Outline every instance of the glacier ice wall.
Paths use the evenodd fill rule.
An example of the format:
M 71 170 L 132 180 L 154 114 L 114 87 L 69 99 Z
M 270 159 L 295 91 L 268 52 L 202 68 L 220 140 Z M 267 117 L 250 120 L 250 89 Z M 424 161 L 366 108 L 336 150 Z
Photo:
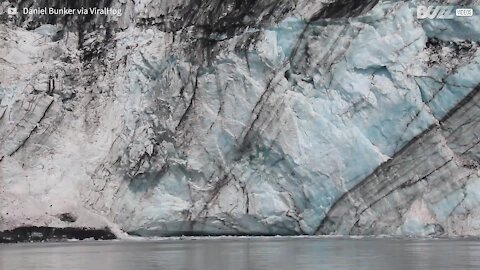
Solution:
M 58 6 L 84 5 L 122 8 L 121 17 L 83 16 L 45 17 L 39 16 L 0 17 L 0 131 L 0 231 L 22 226 L 67 226 L 108 227 L 140 235 L 221 234 L 382 234 L 405 235 L 478 235 L 479 127 L 478 93 L 480 82 L 480 16 L 447 20 L 420 20 L 416 18 L 416 7 L 421 1 L 221 1 L 217 0 L 139 1 L 52 1 Z M 46 0 L 17 1 L 17 7 L 45 5 Z M 73 213 L 75 221 L 61 221 L 62 213 Z M 3 1 L 0 9 L 5 9 L 9 1 Z

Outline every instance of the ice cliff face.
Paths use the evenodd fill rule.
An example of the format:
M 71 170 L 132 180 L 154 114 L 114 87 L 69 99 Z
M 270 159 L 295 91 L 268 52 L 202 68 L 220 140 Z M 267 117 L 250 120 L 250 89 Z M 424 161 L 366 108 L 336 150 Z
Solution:
M 110 7 L 122 9 L 122 16 L 0 16 L 0 231 L 22 226 L 103 227 L 143 235 L 218 234 L 380 234 L 403 235 L 480 235 L 480 106 L 480 16 L 447 20 L 420 20 L 416 18 L 416 8 L 420 1 L 280 1 L 115 0 L 109 1 L 49 1 L 49 5 Z M 12 3 L 20 8 L 45 6 L 47 1 L 31 0 Z M 476 6 L 475 14 L 480 14 L 479 4 L 472 1 L 449 3 Z M 0 7 L 3 11 L 11 3 L 3 1 Z

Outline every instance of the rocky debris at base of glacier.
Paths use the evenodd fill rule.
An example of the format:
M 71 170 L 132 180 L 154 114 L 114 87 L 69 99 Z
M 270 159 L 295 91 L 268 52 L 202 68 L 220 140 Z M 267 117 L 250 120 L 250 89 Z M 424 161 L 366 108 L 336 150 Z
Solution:
M 18 227 L 12 230 L 8 230 L 0 231 L 0 243 L 18 243 L 27 242 L 25 243 L 34 242 L 58 241 L 77 240 L 113 240 L 118 238 L 107 228 L 109 227 L 98 229 L 85 228 L 71 227 L 73 228 L 65 227 L 41 227 L 32 226 L 28 227 Z
M 123 231 L 142 236 L 196 234 L 268 235 L 324 234 L 479 235 L 476 185 L 479 175 L 478 87 L 480 83 L 480 16 L 447 20 L 418 20 L 415 9 L 422 1 L 269 1 L 170 1 L 149 1 L 87 1 L 90 6 L 123 8 L 122 17 L 84 17 L 0 16 L 0 227 L 0 231 L 23 227 L 111 228 L 120 237 Z M 33 0 L 31 6 L 42 6 L 47 1 Z M 0 11 L 9 5 L 3 0 Z M 55 0 L 59 6 L 70 4 Z

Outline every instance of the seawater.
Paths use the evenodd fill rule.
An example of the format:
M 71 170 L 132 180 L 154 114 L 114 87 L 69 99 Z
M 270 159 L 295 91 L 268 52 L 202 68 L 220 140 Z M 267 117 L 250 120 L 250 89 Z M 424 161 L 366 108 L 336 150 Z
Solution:
M 472 240 L 445 240 L 357 239 L 307 238 L 202 238 L 196 239 L 149 241 L 125 241 L 46 243 L 0 245 L 0 270 L 30 270 L 34 269 L 49 270 L 79 269 L 124 270 L 157 270 L 161 269 L 172 270 L 178 269 L 219 270 L 237 269 L 244 270 L 256 270 L 273 269 L 277 270 L 346 269 L 365 270 L 388 269 L 480 269 L 480 242 Z

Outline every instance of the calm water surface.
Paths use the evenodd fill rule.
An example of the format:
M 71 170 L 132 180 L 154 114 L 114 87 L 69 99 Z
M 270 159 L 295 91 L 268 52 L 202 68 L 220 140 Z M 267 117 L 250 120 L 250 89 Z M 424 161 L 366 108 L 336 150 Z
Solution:
M 374 270 L 379 269 L 480 269 L 480 242 L 460 240 L 422 240 L 364 239 L 274 238 L 231 239 L 173 240 L 164 241 L 98 242 L 79 242 L 35 244 L 0 245 L 0 270 L 30 270 L 34 269 L 49 270 L 93 269 L 106 270 L 148 270 L 159 269 L 174 270 L 178 269 L 219 270 L 239 269 L 244 270 L 256 270 L 273 269 L 277 270 L 336 269 Z

